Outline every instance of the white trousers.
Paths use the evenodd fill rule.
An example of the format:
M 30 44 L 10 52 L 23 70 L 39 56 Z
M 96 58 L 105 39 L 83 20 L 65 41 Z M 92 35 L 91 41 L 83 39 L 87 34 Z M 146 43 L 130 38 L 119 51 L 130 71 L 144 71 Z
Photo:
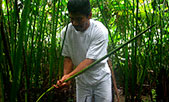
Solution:
M 111 76 L 107 76 L 110 77 L 105 79 L 107 80 L 104 80 L 99 83 L 95 85 L 91 85 L 89 86 L 82 83 L 76 83 L 76 98 L 77 102 L 112 102 L 112 85 Z

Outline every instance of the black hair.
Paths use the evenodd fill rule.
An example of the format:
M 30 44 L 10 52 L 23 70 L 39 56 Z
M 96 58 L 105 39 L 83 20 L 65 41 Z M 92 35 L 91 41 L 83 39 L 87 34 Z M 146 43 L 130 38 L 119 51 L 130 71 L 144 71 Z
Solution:
M 67 6 L 69 14 L 70 13 L 79 13 L 84 15 L 89 16 L 89 15 L 91 11 L 90 3 L 89 0 L 69 0 Z

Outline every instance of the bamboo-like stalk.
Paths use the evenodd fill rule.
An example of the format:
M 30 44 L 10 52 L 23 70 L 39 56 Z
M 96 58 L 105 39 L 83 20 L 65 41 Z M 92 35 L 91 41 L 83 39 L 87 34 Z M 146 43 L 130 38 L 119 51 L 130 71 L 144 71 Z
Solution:
M 136 66 L 135 59 L 136 55 L 135 54 L 135 46 L 134 48 L 135 42 L 132 42 L 132 51 L 131 55 L 132 69 L 131 73 L 132 77 L 131 82 L 131 88 L 130 86 L 131 90 L 131 94 L 130 92 L 131 96 L 131 100 L 129 101 L 134 102 L 134 92 L 135 90 L 134 91 L 135 87 L 135 77 L 137 77 L 133 75 L 135 75 L 135 68 L 136 70 L 135 66 L 136 68 L 135 64 Z M 133 26 L 132 35 L 130 36 L 134 36 L 135 28 L 135 24 L 134 26 L 135 20 L 134 21 L 135 17 L 135 0 L 133 0 L 133 13 L 132 11 L 133 15 Z M 136 17 L 136 19 L 137 19 L 137 18 Z M 127 100 L 126 99 L 126 101 L 127 101 Z
M 141 97 L 141 92 L 143 88 L 143 84 L 146 76 L 147 74 L 147 65 L 148 65 L 146 60 L 144 60 L 143 63 L 143 72 L 141 76 L 141 79 L 139 80 L 140 82 L 140 86 L 138 90 L 138 94 L 137 99 L 140 99 Z M 146 58 L 147 58 L 147 57 L 146 56 Z
M 52 83 L 52 81 L 53 69 L 57 68 L 56 67 L 55 62 L 56 64 L 56 57 L 55 59 L 56 55 L 56 36 L 57 22 L 55 26 L 55 22 L 59 21 L 58 20 L 59 8 L 60 4 L 60 0 L 58 2 L 57 14 L 55 14 L 56 10 L 55 12 L 56 4 L 55 6 L 56 1 L 54 0 L 53 3 L 53 7 L 52 22 L 53 22 L 52 25 L 52 34 L 51 45 L 50 52 L 51 56 L 50 57 L 50 61 L 49 76 L 49 85 L 53 84 Z
M 111 31 L 110 30 L 107 22 L 102 9 L 101 9 L 99 0 L 97 0 L 97 3 L 101 13 L 104 21 L 105 23 L 106 28 L 108 29 L 109 35 L 111 39 L 112 44 L 113 42 L 113 38 L 111 34 Z
M 0 97 L 1 97 L 0 101 L 4 102 L 4 86 L 3 88 L 4 85 L 2 75 L 2 71 L 3 73 L 2 69 L 2 67 L 3 69 L 2 64 L 0 64 Z M 0 58 L 0 63 L 2 63 L 2 47 L 0 43 L 0 56 L 1 60 Z M 2 4 L 0 2 L 0 10 L 1 10 Z M 2 39 L 0 34 L 0 42 L 1 40 L 2 42 L 1 38 Z M 1 11 L 0 11 L 0 15 L 1 15 Z M 1 27 L 1 23 L 0 25 Z M 1 20 L 1 17 L 0 18 Z M 1 33 L 1 32 L 0 31 L 0 33 Z
M 125 71 L 125 86 L 124 84 L 125 90 L 125 97 L 129 96 L 128 95 L 128 91 L 129 81 L 129 64 L 128 66 L 129 59 L 128 50 L 128 46 L 125 46 L 125 65 L 124 69 L 125 67 L 124 73 Z M 124 0 L 125 12 L 124 11 L 125 19 L 124 21 L 128 22 L 128 11 L 125 9 L 128 9 L 128 2 L 125 0 Z M 126 30 L 127 26 L 129 29 L 129 25 L 125 23 L 124 28 L 125 26 L 125 41 L 127 41 L 127 28 Z M 127 16 L 126 14 L 127 11 Z
M 42 5 L 43 8 L 42 11 L 39 21 L 39 25 L 40 23 L 39 27 L 40 26 L 37 32 L 37 42 L 38 40 L 37 44 L 38 42 L 37 48 L 38 46 L 37 51 L 37 56 L 36 63 L 37 61 L 35 72 L 35 86 L 36 88 L 39 84 L 39 79 L 40 73 L 39 73 L 42 67 L 41 66 L 42 52 L 43 38 L 43 32 L 42 34 L 43 30 L 44 20 L 44 15 L 46 4 L 46 0 L 44 0 L 41 5 Z
M 31 50 L 32 52 L 32 46 L 31 46 L 33 43 L 31 40 L 28 40 L 32 38 L 32 36 L 34 36 L 32 32 L 32 25 L 34 25 L 33 22 L 34 22 L 33 17 L 33 13 L 32 15 L 33 10 L 31 10 L 30 13 L 31 17 L 30 15 L 28 20 L 29 22 L 29 26 L 27 30 L 27 35 L 24 36 L 26 36 L 25 39 L 25 45 L 24 47 L 25 51 L 25 55 L 26 67 L 23 68 L 25 69 L 24 74 L 25 76 L 24 77 L 25 91 L 26 89 L 25 94 L 25 102 L 27 101 L 28 102 L 30 101 L 30 94 L 28 94 L 28 89 L 30 89 L 31 85 L 31 77 L 32 69 L 32 65 L 31 60 L 32 54 Z M 31 5 L 31 9 L 32 8 L 35 6 Z M 32 44 L 30 43 L 32 42 Z
M 137 77 L 137 70 L 136 66 L 137 60 L 136 62 L 137 50 L 137 40 L 136 40 L 133 45 L 132 48 L 133 46 L 132 54 L 133 52 L 132 57 L 132 78 L 131 93 L 131 102 L 134 102 L 135 91 L 136 87 Z M 140 1 L 136 0 L 137 5 L 136 8 L 136 19 L 135 17 L 136 21 L 136 36 L 138 33 L 138 16 L 139 2 Z
M 111 51 L 106 55 L 98 60 L 97 60 L 85 68 L 83 69 L 79 72 L 75 74 L 68 78 L 69 79 L 64 80 L 64 82 L 68 82 L 70 80 L 83 73 L 94 66 L 99 63 L 103 60 L 105 59 L 114 53 L 119 50 L 133 41 L 142 35 L 154 26 L 155 26 L 155 24 L 149 27 L 145 30 L 140 33 L 131 39 L 120 46 Z M 51 87 L 38 98 L 36 102 L 38 102 L 45 94 L 55 88 L 54 87 L 53 85 L 52 87 Z
M 163 96 L 164 97 L 166 97 L 167 93 L 167 91 L 165 94 L 164 90 L 165 92 L 165 88 L 166 90 L 168 89 L 163 87 L 167 87 L 169 85 L 163 83 L 167 83 L 167 81 L 164 81 L 166 80 L 160 77 L 167 77 L 166 70 L 167 72 L 167 68 L 163 68 L 163 65 L 162 64 L 164 63 L 163 56 L 164 55 L 163 50 L 163 45 L 164 41 L 163 43 L 164 30 L 165 26 L 163 25 L 165 24 L 164 19 L 165 18 L 164 14 L 164 10 L 165 0 L 162 2 L 157 4 L 160 4 L 158 5 L 162 4 L 162 7 L 159 6 L 159 11 L 160 9 L 159 13 L 159 17 L 160 21 L 159 20 L 160 30 L 159 40 L 159 44 L 158 47 L 159 45 L 158 53 L 161 55 L 158 55 L 159 60 L 158 58 L 159 65 L 158 63 L 158 67 L 160 68 L 155 70 L 160 72 L 159 73 L 157 76 L 157 83 L 158 81 L 157 86 L 156 92 L 157 94 L 156 101 L 161 101 L 161 100 L 165 101 L 164 102 L 169 100 L 169 99 L 165 99 L 165 98 L 163 100 Z M 162 94 L 160 91 L 158 90 L 162 90 Z
M 63 60 L 64 62 L 64 57 L 62 55 L 63 48 L 65 41 L 65 39 L 67 35 L 68 25 L 70 23 L 67 22 L 66 30 L 61 44 L 62 44 L 61 47 L 59 58 L 60 62 L 59 60 L 59 65 L 60 71 L 59 69 L 60 73 L 59 78 L 61 78 L 61 76 L 63 73 L 63 62 L 64 64 Z M 67 21 L 69 21 L 68 19 Z
M 15 36 L 15 32 L 12 30 L 17 30 L 12 28 L 16 27 L 14 25 L 13 19 L 15 18 L 15 14 L 14 17 L 11 17 L 12 13 L 11 15 L 12 12 L 11 11 L 12 7 L 11 6 L 12 3 L 7 0 L 6 1 L 7 9 L 8 17 L 8 21 L 9 31 L 10 35 L 9 33 L 10 37 L 10 42 L 9 40 L 11 47 L 10 45 L 11 53 L 11 59 L 12 63 L 14 60 L 14 56 L 16 48 L 15 45 L 16 45 L 15 41 L 16 43 Z
M 26 75 L 24 76 L 25 88 L 26 92 L 25 93 L 25 101 L 23 102 L 28 102 L 28 88 L 27 86 L 28 82 L 27 84 L 28 80 Z
M 5 96 L 4 91 L 4 87 L 2 75 L 2 70 L 0 68 L 0 102 L 4 102 L 4 94 Z M 1 64 L 0 67 L 2 68 Z
M 36 30 L 35 30 L 37 22 L 36 23 L 38 16 L 39 15 L 34 14 L 34 19 L 33 24 L 32 28 L 33 27 L 31 30 L 31 35 L 30 50 L 30 55 L 28 63 L 29 62 L 28 66 L 29 64 L 29 69 L 30 83 L 29 81 L 30 85 L 29 87 L 33 86 L 32 85 L 33 77 L 34 73 L 33 68 L 33 64 L 36 64 L 35 56 L 35 52 L 34 54 L 35 50 L 34 52 L 35 48 L 35 44 L 38 42 L 34 41 L 34 40 L 36 36 L 35 35 Z M 34 3 L 36 3 L 36 7 L 35 5 L 36 11 L 32 11 L 35 12 L 39 12 L 39 8 L 38 10 L 39 4 L 39 0 L 38 0 Z M 34 61 L 35 63 L 33 63 Z
M 0 101 L 3 102 L 4 102 L 4 95 L 5 97 L 4 90 L 4 85 L 2 73 L 3 73 L 3 71 L 2 67 L 3 69 L 2 64 L 2 59 L 3 59 L 2 55 L 3 51 L 2 53 L 2 47 L 0 43 L 0 59 L 1 57 L 0 61 L 1 65 L 0 63 Z M 0 3 L 0 11 L 1 9 L 1 7 L 2 7 Z M 0 34 L 0 41 L 2 39 Z M 1 15 L 1 11 L 0 12 L 0 16 Z M 0 25 L 1 27 L 1 23 Z M 1 20 L 1 17 L 0 18 Z M 0 33 L 1 33 L 1 32 L 0 31 Z
M 11 73 L 13 77 L 13 69 L 14 71 L 13 65 L 10 54 L 10 48 L 7 40 L 8 34 L 5 34 L 4 27 L 4 21 L 3 23 L 4 19 L 3 15 L 4 17 L 2 10 L 2 1 L 0 4 L 0 18 L 1 20 L 0 25 L 1 33 L 0 31 L 2 39 L 4 47 L 6 57 L 8 61 L 9 65 L 9 67 L 12 73 Z
M 17 22 L 18 18 L 19 20 L 18 16 L 18 10 L 17 6 L 18 8 L 17 4 L 18 6 L 17 0 L 13 0 L 15 1 L 11 1 L 10 5 L 11 3 L 11 10 L 10 10 L 13 15 L 10 15 L 14 17 L 11 17 L 12 21 L 12 27 L 11 25 L 12 31 L 12 32 L 11 36 L 13 41 L 13 47 L 14 45 L 13 50 L 12 54 L 13 52 L 12 56 L 13 54 L 12 58 L 14 59 L 12 59 L 15 64 L 15 59 L 17 55 L 17 45 L 18 41 L 17 43 L 18 29 L 17 30 L 18 26 L 18 22 L 20 21 Z M 14 7 L 13 5 L 14 3 Z M 13 10 L 14 8 L 14 12 Z
M 27 25 L 24 25 L 27 23 L 27 19 L 29 14 L 29 11 L 30 1 L 28 0 L 26 1 L 25 2 L 25 6 L 22 14 L 22 18 L 21 25 L 19 29 L 19 35 L 18 39 L 19 39 L 17 47 L 17 51 L 16 56 L 17 56 L 14 63 L 14 76 L 12 86 L 11 93 L 10 97 L 11 96 L 10 100 L 14 102 L 18 100 L 16 100 L 17 98 L 17 91 L 18 93 L 21 78 L 22 66 L 23 63 L 21 62 L 22 60 L 22 58 L 23 44 L 25 32 L 27 28 Z
M 46 69 L 48 69 L 44 66 L 48 64 L 48 61 L 46 61 L 45 57 L 47 57 L 46 50 L 48 50 L 44 48 L 47 48 L 47 44 L 45 44 L 45 33 L 47 30 L 47 13 L 45 13 L 44 22 L 44 26 L 42 27 L 46 29 L 43 29 L 42 34 L 42 40 L 43 38 L 42 42 L 43 40 L 42 46 L 43 52 L 44 50 L 43 55 L 44 55 L 43 58 L 43 62 L 42 60 L 43 65 L 41 71 L 42 71 L 41 75 L 44 80 L 46 76 L 45 75 Z
M 11 85 L 10 80 L 6 79 L 8 80 L 2 80 L 8 78 L 11 76 L 13 79 L 14 70 L 12 60 L 10 55 L 10 51 L 9 42 L 8 34 L 5 30 L 6 26 L 4 25 L 6 25 L 4 13 L 2 9 L 2 0 L 0 3 L 0 20 L 1 18 L 0 25 L 0 30 L 1 28 L 0 35 L 0 39 L 2 43 L 0 45 L 0 60 L 1 58 L 0 63 L 0 71 L 1 77 L 0 75 L 1 79 L 0 78 L 1 82 L 1 92 L 0 92 L 2 95 L 1 94 L 2 98 L 2 101 L 5 101 L 5 92 L 8 92 L 7 94 L 6 94 L 9 99 L 10 94 L 9 96 L 10 93 L 9 92 L 11 90 L 5 91 L 4 91 L 8 86 L 9 90 Z M 5 53 L 5 56 L 3 56 L 3 53 Z M 10 73 L 11 72 L 13 73 Z M 7 74 L 4 74 L 5 73 Z
M 149 53 L 147 53 L 146 51 L 144 52 L 146 56 L 145 55 L 145 60 L 143 61 L 138 62 L 140 66 L 139 67 L 140 70 L 137 76 L 137 83 L 139 84 L 138 91 L 138 95 L 136 97 L 137 100 L 141 100 L 141 93 L 143 89 L 143 85 L 145 80 L 145 76 L 146 77 L 148 73 L 147 72 L 149 64 L 150 65 L 149 61 L 150 63 L 149 59 L 150 55 L 149 57 Z M 146 19 L 145 20 L 147 21 L 147 25 L 148 27 L 151 23 L 149 19 L 149 17 L 151 13 L 150 12 L 148 17 L 148 14 L 146 13 L 148 13 L 145 5 L 147 5 L 145 2 L 143 6 L 144 6 L 144 11 L 146 15 Z M 150 50 L 152 49 L 149 45 L 153 46 L 150 44 L 151 39 L 150 38 L 152 35 L 153 37 L 153 32 L 152 34 L 153 28 L 152 30 L 148 32 L 150 33 L 149 36 L 148 34 L 150 40 L 147 41 L 149 42 L 148 46 Z M 139 52 L 138 50 L 139 56 L 138 54 L 139 59 L 140 57 L 143 58 L 143 56 L 141 54 L 141 48 Z M 147 46 L 146 47 L 146 43 L 144 46 L 145 46 L 145 50 Z M 141 16 L 140 18 L 142 18 Z M 146 26 L 145 24 L 144 26 Z M 143 1 L 144 3 L 144 0 Z M 144 22 L 143 23 L 144 25 Z M 145 41 L 144 42 L 145 44 Z

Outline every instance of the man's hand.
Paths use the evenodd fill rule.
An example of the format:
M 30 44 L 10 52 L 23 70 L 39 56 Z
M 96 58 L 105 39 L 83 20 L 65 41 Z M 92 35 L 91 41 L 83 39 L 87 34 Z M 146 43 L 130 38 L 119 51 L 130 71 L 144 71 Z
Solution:
M 71 76 L 68 75 L 64 75 L 61 80 L 59 80 L 57 81 L 57 85 L 52 85 L 56 88 L 66 89 L 65 88 L 67 89 L 71 82 L 70 81 L 66 82 L 63 82 Z

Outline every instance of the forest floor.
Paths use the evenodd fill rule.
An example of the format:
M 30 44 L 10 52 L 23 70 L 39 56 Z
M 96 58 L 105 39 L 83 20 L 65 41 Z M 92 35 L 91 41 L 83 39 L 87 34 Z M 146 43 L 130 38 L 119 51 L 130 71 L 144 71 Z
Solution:
M 122 90 L 119 89 L 118 92 L 119 90 L 119 102 L 125 102 L 125 95 L 122 94 Z M 142 102 L 151 102 L 151 100 L 149 96 L 141 96 Z M 116 95 L 114 93 L 114 101 L 112 102 L 118 102 L 117 99 Z

